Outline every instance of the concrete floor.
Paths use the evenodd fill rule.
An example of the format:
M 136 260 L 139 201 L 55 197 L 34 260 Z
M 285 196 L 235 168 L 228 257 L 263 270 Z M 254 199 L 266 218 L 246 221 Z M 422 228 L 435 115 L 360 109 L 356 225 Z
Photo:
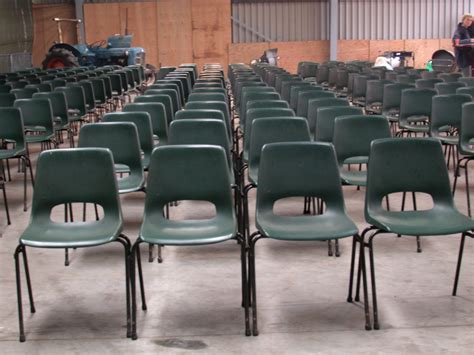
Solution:
M 341 240 L 341 258 L 328 257 L 326 243 L 290 243 L 264 240 L 257 244 L 257 285 L 259 305 L 259 337 L 244 337 L 243 311 L 240 305 L 240 269 L 239 248 L 235 242 L 196 248 L 165 247 L 163 264 L 143 262 L 148 302 L 148 312 L 138 311 L 138 341 L 125 339 L 125 304 L 122 249 L 117 245 L 71 251 L 71 266 L 63 267 L 64 255 L 62 250 L 29 249 L 29 259 L 37 312 L 31 316 L 24 298 L 26 343 L 19 343 L 13 254 L 19 236 L 28 222 L 29 212 L 22 212 L 22 177 L 12 165 L 12 182 L 6 182 L 13 224 L 7 228 L 3 205 L 0 201 L 0 270 L 0 354 L 51 354 L 184 353 L 261 353 L 265 354 L 296 353 L 435 353 L 472 354 L 474 347 L 474 240 L 467 239 L 458 297 L 451 296 L 460 236 L 424 238 L 422 242 L 423 253 L 417 253 L 414 238 L 385 235 L 376 240 L 376 267 L 381 331 L 364 331 L 363 305 L 346 303 L 349 269 L 351 239 Z M 136 239 L 143 212 L 144 194 L 136 193 L 121 197 L 126 233 L 132 240 Z M 366 226 L 363 219 L 364 192 L 351 187 L 344 187 L 347 209 L 361 230 Z M 209 212 L 200 205 L 183 202 L 170 210 L 173 218 L 185 218 L 197 214 L 204 216 Z M 456 195 L 456 205 L 466 214 L 464 178 Z M 282 209 L 301 212 L 302 203 L 291 199 Z M 57 209 L 52 217 L 61 220 L 64 211 Z M 391 199 L 392 206 L 399 205 L 399 197 Z M 251 192 L 251 207 L 255 200 L 255 192 Z M 33 161 L 37 156 L 37 148 L 33 148 Z

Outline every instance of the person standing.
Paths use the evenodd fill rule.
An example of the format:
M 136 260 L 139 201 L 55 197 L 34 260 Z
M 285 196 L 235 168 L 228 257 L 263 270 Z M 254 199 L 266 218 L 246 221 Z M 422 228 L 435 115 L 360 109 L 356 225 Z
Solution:
M 457 26 L 452 39 L 455 50 L 456 61 L 458 66 L 461 70 L 462 74 L 466 77 L 471 76 L 471 64 L 473 52 L 473 47 L 469 46 L 469 44 L 474 43 L 474 36 L 472 36 L 473 17 L 472 14 L 467 13 L 462 16 L 461 22 Z

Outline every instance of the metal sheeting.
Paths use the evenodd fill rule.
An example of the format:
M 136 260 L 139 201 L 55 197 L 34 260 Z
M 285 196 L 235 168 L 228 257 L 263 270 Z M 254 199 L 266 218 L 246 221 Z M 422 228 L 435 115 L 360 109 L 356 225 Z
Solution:
M 339 38 L 344 40 L 385 40 L 408 39 L 427 39 L 450 38 L 456 25 L 464 12 L 474 12 L 474 0 L 357 0 L 339 0 Z
M 31 0 L 0 0 L 0 54 L 6 54 L 26 52 L 31 52 L 32 40 L 33 24 Z
M 233 43 L 252 42 L 287 41 L 329 40 L 329 5 L 328 1 L 322 0 L 317 1 L 284 1 L 270 2 L 266 1 L 250 2 L 232 2 L 232 35 Z

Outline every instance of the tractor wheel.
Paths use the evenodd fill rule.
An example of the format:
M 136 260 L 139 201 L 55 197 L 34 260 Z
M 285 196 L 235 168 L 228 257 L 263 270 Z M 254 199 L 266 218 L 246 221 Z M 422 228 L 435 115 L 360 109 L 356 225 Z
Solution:
M 146 64 L 145 67 L 145 72 L 146 84 L 147 86 L 150 85 L 154 84 L 156 76 L 156 67 L 150 64 Z
M 70 51 L 64 48 L 55 48 L 48 52 L 43 62 L 43 69 L 48 69 L 70 67 L 78 67 L 79 65 L 77 57 Z

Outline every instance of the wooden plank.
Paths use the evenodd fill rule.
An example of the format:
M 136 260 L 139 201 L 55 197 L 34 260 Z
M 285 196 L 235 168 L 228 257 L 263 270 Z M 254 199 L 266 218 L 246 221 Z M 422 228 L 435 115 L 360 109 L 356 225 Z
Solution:
M 120 8 L 118 3 L 88 3 L 84 5 L 84 18 L 86 38 L 87 43 L 91 44 L 93 42 L 105 40 L 112 34 L 123 34 L 121 26 Z
M 432 40 L 405 40 L 405 51 L 413 51 L 415 58 L 415 68 L 424 68 L 427 62 L 431 59 L 432 55 L 435 51 L 439 49 L 439 40 L 436 39 Z
M 60 5 L 33 5 L 33 10 L 34 32 L 32 50 L 32 57 L 33 65 L 39 67 L 41 66 L 46 54 L 51 46 L 58 41 L 57 27 L 55 22 L 51 20 L 56 17 L 63 18 L 75 18 L 75 5 L 65 4 Z M 62 23 L 63 43 L 77 44 L 77 35 L 76 26 L 71 23 Z
M 270 42 L 270 48 L 278 48 L 278 55 L 280 58 L 278 64 L 280 66 L 292 73 L 296 73 L 297 69 L 298 63 L 302 61 L 314 61 L 320 63 L 329 60 L 329 41 L 295 41 L 291 42 Z
M 191 0 L 163 0 L 158 2 L 157 16 L 158 42 L 158 58 L 160 66 L 175 66 L 185 62 L 192 62 L 193 58 L 192 37 Z
M 203 64 L 212 62 L 220 63 L 226 70 L 229 60 L 229 46 L 231 42 L 231 3 L 227 0 L 192 0 L 192 35 L 193 61 L 201 68 Z
M 338 40 L 338 50 L 337 59 L 340 61 L 363 60 L 369 60 L 369 40 Z
M 376 58 L 383 55 L 385 51 L 404 51 L 404 40 L 370 40 L 369 43 L 369 60 L 375 62 Z

